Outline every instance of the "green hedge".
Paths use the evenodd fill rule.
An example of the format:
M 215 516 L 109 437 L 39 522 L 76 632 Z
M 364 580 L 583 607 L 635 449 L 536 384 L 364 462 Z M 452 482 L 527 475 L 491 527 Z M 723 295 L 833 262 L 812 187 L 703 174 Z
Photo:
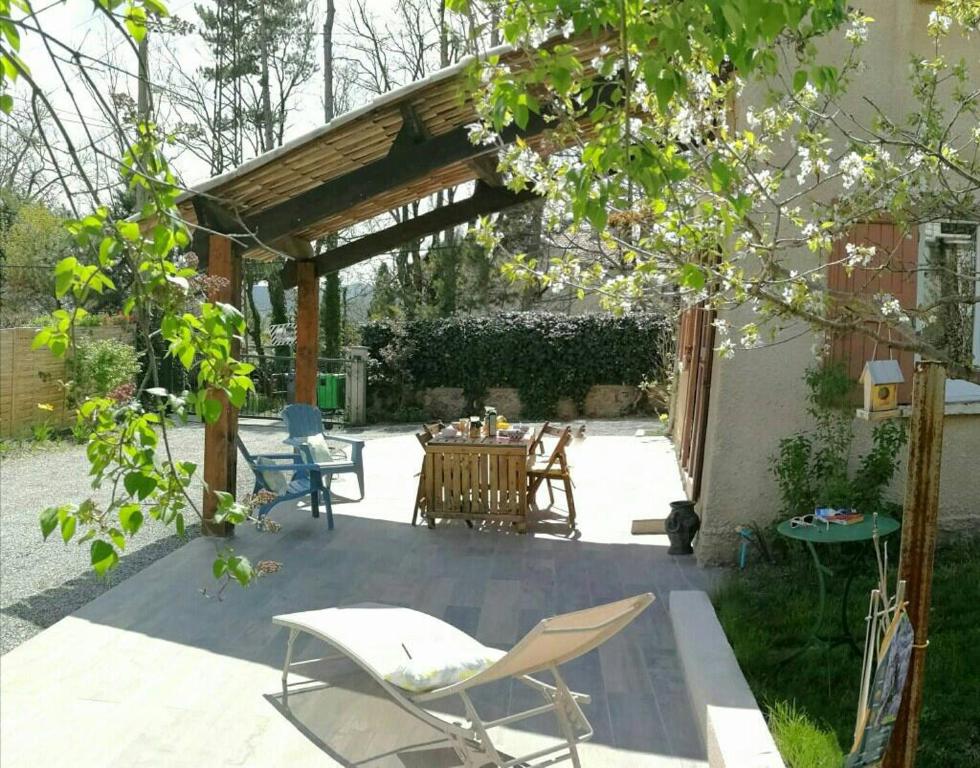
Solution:
M 505 312 L 487 316 L 457 316 L 400 323 L 383 321 L 367 324 L 362 330 L 362 343 L 370 349 L 369 398 L 392 409 L 411 409 L 417 391 L 433 387 L 461 387 L 470 403 L 479 405 L 489 387 L 515 387 L 519 392 L 525 417 L 552 415 L 559 398 L 570 397 L 580 406 L 592 385 L 639 385 L 643 380 L 665 382 L 670 361 L 664 361 L 664 349 L 672 346 L 673 327 L 660 315 L 637 313 L 619 317 L 606 314 L 568 315 L 539 312 Z

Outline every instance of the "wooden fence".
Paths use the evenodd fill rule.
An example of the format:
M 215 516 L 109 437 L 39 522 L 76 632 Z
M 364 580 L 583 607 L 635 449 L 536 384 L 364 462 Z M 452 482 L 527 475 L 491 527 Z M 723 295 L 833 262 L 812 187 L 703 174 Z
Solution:
M 64 389 L 61 383 L 68 379 L 66 358 L 55 357 L 46 349 L 33 350 L 31 346 L 38 329 L 32 328 L 2 328 L 0 332 L 0 437 L 19 436 L 30 430 L 33 425 L 46 422 L 59 429 L 69 425 L 72 415 L 67 407 Z M 116 339 L 132 341 L 132 330 L 122 325 L 78 329 L 78 339 Z M 42 409 L 39 405 L 52 406 L 53 410 Z

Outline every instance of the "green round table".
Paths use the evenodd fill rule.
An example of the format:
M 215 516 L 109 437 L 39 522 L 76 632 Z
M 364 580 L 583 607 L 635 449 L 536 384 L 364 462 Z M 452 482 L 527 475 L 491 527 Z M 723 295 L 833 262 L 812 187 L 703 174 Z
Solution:
M 810 637 L 804 646 L 785 661 L 794 658 L 817 642 L 831 645 L 848 644 L 859 656 L 861 652 L 849 631 L 847 619 L 847 602 L 851 584 L 856 574 L 855 564 L 858 557 L 854 558 L 849 565 L 845 581 L 841 607 L 841 635 L 829 637 L 819 635 L 823 624 L 826 601 L 826 585 L 825 576 L 833 576 L 831 569 L 821 563 L 815 544 L 841 544 L 854 542 L 871 541 L 874 535 L 874 526 L 877 525 L 878 538 L 883 539 L 899 530 L 901 524 L 893 518 L 879 515 L 876 519 L 870 515 L 860 522 L 849 525 L 815 523 L 810 526 L 793 527 L 790 520 L 783 521 L 777 527 L 777 532 L 787 538 L 804 542 L 809 550 L 817 572 L 819 592 L 819 602 L 817 616 Z

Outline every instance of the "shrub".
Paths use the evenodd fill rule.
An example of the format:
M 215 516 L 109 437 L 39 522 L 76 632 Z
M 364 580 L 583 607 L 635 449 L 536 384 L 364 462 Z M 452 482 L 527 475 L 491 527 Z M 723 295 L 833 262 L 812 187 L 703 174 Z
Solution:
M 853 439 L 853 411 L 848 399 L 853 383 L 847 376 L 842 364 L 834 363 L 808 369 L 804 377 L 808 388 L 808 412 L 814 419 L 815 427 L 780 440 L 776 454 L 771 457 L 771 470 L 778 483 L 782 502 L 781 514 L 787 516 L 811 513 L 817 507 L 852 507 L 864 513 L 892 511 L 882 497 L 897 468 L 899 452 L 907 439 L 904 422 L 898 419 L 876 423 L 872 435 L 872 448 L 859 459 L 856 472 L 852 475 L 849 470 L 850 456 Z
M 460 387 L 473 407 L 480 403 L 489 387 L 515 387 L 519 392 L 525 417 L 551 415 L 559 399 L 567 396 L 581 405 L 589 389 L 596 384 L 635 385 L 652 380 L 665 381 L 672 361 L 665 359 L 664 349 L 672 345 L 673 329 L 669 322 L 659 315 L 640 313 L 617 317 L 603 313 L 573 316 L 540 312 L 506 312 L 488 316 L 457 316 L 439 319 L 423 319 L 402 323 L 381 320 L 364 326 L 361 341 L 370 349 L 369 384 L 374 393 L 399 408 L 408 405 L 415 390 L 432 387 Z
M 140 370 L 140 356 L 132 346 L 114 339 L 82 340 L 78 345 L 73 364 L 74 386 L 73 393 L 77 402 L 89 396 L 106 396 L 122 385 L 132 384 L 135 376 Z

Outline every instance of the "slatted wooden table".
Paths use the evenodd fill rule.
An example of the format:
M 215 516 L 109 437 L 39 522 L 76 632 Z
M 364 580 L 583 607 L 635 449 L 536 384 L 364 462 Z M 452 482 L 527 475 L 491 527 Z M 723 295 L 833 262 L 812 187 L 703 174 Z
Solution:
M 516 523 L 519 532 L 526 532 L 528 508 L 527 469 L 529 439 L 515 441 L 502 438 L 459 439 L 434 438 L 425 445 L 424 482 L 424 505 L 428 526 L 433 529 L 436 519 L 457 519 L 499 521 Z

